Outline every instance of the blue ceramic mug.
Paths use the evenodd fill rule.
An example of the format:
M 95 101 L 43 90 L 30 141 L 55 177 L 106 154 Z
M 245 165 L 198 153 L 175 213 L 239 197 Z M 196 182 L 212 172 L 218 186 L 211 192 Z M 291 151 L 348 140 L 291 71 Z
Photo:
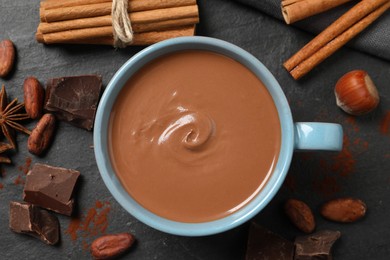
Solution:
M 288 102 L 279 84 L 267 68 L 253 56 L 244 50 L 234 45 L 221 40 L 204 37 L 180 37 L 155 44 L 145 49 L 134 56 L 121 67 L 110 81 L 102 97 L 97 111 L 94 130 L 94 148 L 97 164 L 102 177 L 108 189 L 123 208 L 140 221 L 158 230 L 172 234 L 188 236 L 199 236 L 215 234 L 231 229 L 249 220 L 261 211 L 273 198 L 281 186 L 287 174 L 291 161 L 294 149 L 315 150 L 330 150 L 339 151 L 342 147 L 343 130 L 339 124 L 306 122 L 294 123 Z M 270 178 L 260 192 L 247 204 L 243 208 L 232 214 L 214 221 L 199 223 L 185 223 L 168 220 L 152 213 L 141 206 L 128 194 L 114 172 L 110 159 L 108 145 L 108 133 L 110 113 L 117 96 L 130 77 L 146 64 L 160 56 L 182 50 L 206 50 L 222 54 L 238 61 L 252 71 L 264 84 L 274 100 L 279 116 L 281 128 L 281 148 L 277 164 Z

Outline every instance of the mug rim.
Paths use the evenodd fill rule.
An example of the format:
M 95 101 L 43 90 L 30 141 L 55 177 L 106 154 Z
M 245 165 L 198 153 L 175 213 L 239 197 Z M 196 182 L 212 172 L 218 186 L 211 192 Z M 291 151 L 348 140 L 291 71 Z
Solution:
M 189 36 L 170 39 L 152 45 L 142 50 L 132 57 L 117 71 L 108 84 L 102 96 L 96 113 L 93 140 L 95 157 L 100 174 L 106 186 L 117 202 L 134 217 L 145 224 L 158 230 L 175 235 L 192 236 L 202 236 L 216 234 L 229 230 L 242 224 L 256 215 L 269 203 L 279 190 L 286 176 L 291 162 L 294 145 L 294 131 L 291 111 L 284 92 L 271 72 L 254 56 L 241 48 L 225 41 L 213 38 L 200 36 Z M 131 76 L 148 63 L 162 55 L 183 50 L 191 50 L 202 50 L 216 52 L 235 59 L 254 73 L 263 83 L 271 95 L 278 112 L 281 129 L 281 145 L 277 163 L 270 177 L 256 196 L 241 209 L 229 215 L 217 220 L 198 223 L 186 223 L 169 220 L 159 216 L 145 209 L 133 199 L 128 194 L 117 177 L 110 162 L 108 148 L 108 123 L 113 105 L 120 91 Z

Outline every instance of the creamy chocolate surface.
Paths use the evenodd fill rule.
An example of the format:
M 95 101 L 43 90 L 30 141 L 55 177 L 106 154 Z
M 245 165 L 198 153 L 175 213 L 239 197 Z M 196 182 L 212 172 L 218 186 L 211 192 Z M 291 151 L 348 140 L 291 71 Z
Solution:
M 262 83 L 252 72 L 235 60 L 213 52 L 193 50 L 174 53 L 156 59 L 139 70 L 127 83 L 118 96 L 110 116 L 109 145 L 111 161 L 115 171 L 123 186 L 132 197 L 145 208 L 158 215 L 175 221 L 195 223 L 219 219 L 239 210 L 256 195 L 267 181 L 276 164 L 280 149 L 281 133 L 277 111 L 270 95 Z

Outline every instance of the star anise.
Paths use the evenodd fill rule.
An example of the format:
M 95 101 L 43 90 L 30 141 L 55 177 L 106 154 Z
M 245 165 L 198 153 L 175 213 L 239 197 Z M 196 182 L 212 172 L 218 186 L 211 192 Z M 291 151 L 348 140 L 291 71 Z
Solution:
M 14 148 L 9 144 L 1 142 L 0 143 L 0 164 L 5 163 L 10 164 L 11 162 L 11 160 L 6 156 L 1 155 L 2 153 L 12 149 Z
M 8 102 L 7 93 L 3 84 L 0 94 L 0 121 L 1 131 L 9 143 L 0 143 L 0 157 L 0 162 L 7 162 L 1 155 L 4 152 L 10 149 L 15 149 L 16 145 L 14 137 L 14 130 L 25 133 L 25 134 L 29 135 L 31 134 L 30 130 L 29 130 L 16 121 L 24 120 L 29 118 L 29 116 L 21 111 L 24 107 L 24 103 L 18 103 L 17 97 L 9 103 Z

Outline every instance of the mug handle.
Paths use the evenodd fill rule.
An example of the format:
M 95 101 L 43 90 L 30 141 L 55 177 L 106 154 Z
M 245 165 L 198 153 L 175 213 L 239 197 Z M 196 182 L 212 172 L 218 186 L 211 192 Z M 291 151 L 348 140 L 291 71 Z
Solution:
M 295 141 L 294 148 L 300 150 L 317 150 L 338 151 L 342 151 L 343 139 L 343 130 L 341 124 L 329 123 L 307 122 L 298 122 L 294 123 L 295 127 Z

